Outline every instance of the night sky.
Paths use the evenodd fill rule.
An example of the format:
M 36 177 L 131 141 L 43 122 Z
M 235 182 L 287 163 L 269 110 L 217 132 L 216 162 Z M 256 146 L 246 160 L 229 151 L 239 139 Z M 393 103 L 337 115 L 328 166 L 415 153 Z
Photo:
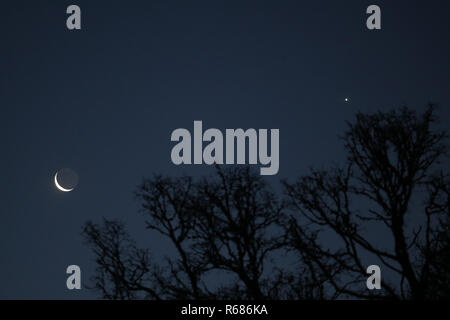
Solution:
M 442 126 L 447 126 L 450 118 L 450 1 L 335 1 L 230 1 L 99 1 L 31 1 L 7 0 L 0 7 L 0 109 L 1 168 L 0 191 L 0 299 L 63 299 L 95 298 L 99 296 L 86 289 L 69 291 L 66 287 L 66 267 L 73 263 L 81 266 L 83 287 L 93 273 L 95 265 L 89 248 L 82 243 L 81 227 L 89 219 L 99 223 L 102 217 L 124 219 L 139 242 L 145 244 L 156 254 L 162 254 L 168 250 L 158 237 L 145 231 L 133 192 L 142 179 L 155 173 L 199 176 L 213 171 L 206 166 L 174 166 L 170 160 L 170 133 L 177 128 L 193 129 L 193 120 L 202 120 L 204 128 L 280 128 L 280 169 L 278 175 L 265 178 L 274 183 L 282 179 L 292 179 L 307 172 L 310 166 L 319 167 L 344 161 L 344 151 L 338 137 L 357 111 L 372 112 L 405 105 L 422 110 L 429 101 L 437 103 Z M 77 172 L 80 181 L 73 192 L 65 193 L 58 191 L 53 182 L 54 173 L 61 168 L 71 168 Z M 70 32 L 66 27 L 66 7 L 71 4 L 80 5 L 82 13 L 82 30 Z M 382 30 L 370 31 L 366 28 L 366 8 L 372 4 L 380 5 L 382 13 Z

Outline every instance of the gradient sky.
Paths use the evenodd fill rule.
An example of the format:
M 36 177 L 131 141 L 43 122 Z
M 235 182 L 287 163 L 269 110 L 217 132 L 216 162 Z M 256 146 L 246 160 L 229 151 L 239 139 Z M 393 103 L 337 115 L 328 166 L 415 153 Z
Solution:
M 170 162 L 170 133 L 178 127 L 193 129 L 193 120 L 203 120 L 203 128 L 280 128 L 280 172 L 267 180 L 292 179 L 306 172 L 310 166 L 321 166 L 343 160 L 344 154 L 338 136 L 357 111 L 372 112 L 405 105 L 421 110 L 429 101 L 438 103 L 442 126 L 447 126 L 450 119 L 450 1 L 369 1 L 357 0 L 335 1 L 247 1 L 243 0 L 209 1 L 99 1 L 76 0 L 68 1 L 36 1 L 4 0 L 0 10 L 0 109 L 1 173 L 0 188 L 0 298 L 63 299 L 93 298 L 98 296 L 87 290 L 67 291 L 65 268 L 75 263 L 82 268 L 83 285 L 93 273 L 93 259 L 80 234 L 83 223 L 90 218 L 97 222 L 103 217 L 124 219 L 140 242 L 144 242 L 157 254 L 169 250 L 152 235 L 144 232 L 133 191 L 142 178 L 154 173 L 199 175 L 209 171 L 206 167 L 176 166 Z M 61 193 L 54 186 L 53 177 L 57 169 L 71 167 L 79 174 L 79 186 L 72 193 Z M 82 12 L 82 31 L 69 31 L 66 27 L 66 7 L 71 4 L 80 5 Z M 366 7 L 377 3 L 382 9 L 382 31 L 369 31 L 366 27 Z

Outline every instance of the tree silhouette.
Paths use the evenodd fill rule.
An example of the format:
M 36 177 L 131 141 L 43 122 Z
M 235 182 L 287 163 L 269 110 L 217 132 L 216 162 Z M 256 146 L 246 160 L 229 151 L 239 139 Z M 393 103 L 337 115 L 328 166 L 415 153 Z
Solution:
M 84 234 L 88 244 L 93 248 L 97 263 L 97 273 L 94 279 L 95 287 L 100 290 L 105 298 L 129 299 L 133 298 L 174 299 L 270 299 L 305 295 L 306 291 L 285 290 L 287 286 L 292 286 L 292 276 L 285 270 L 276 270 L 270 261 L 272 255 L 283 250 L 285 235 L 281 227 L 284 206 L 259 175 L 255 174 L 247 167 L 239 167 L 223 170 L 217 167 L 216 176 L 212 178 L 195 181 L 188 177 L 172 178 L 158 176 L 144 180 L 135 194 L 141 203 L 141 210 L 146 218 L 145 227 L 157 232 L 171 242 L 176 251 L 176 257 L 167 257 L 164 264 L 150 264 L 148 251 L 137 248 L 124 229 L 124 225 L 117 221 L 104 220 L 103 227 L 88 221 L 84 228 Z M 226 280 L 213 289 L 210 281 L 213 272 L 219 272 Z
M 105 219 L 101 225 L 87 222 L 82 233 L 96 256 L 97 270 L 93 278 L 94 288 L 110 299 L 332 299 L 348 297 L 374 299 L 437 299 L 450 297 L 450 195 L 449 177 L 439 165 L 446 158 L 445 132 L 434 129 L 437 119 L 430 105 L 422 115 L 406 109 L 371 115 L 357 114 L 355 123 L 348 123 L 348 130 L 342 138 L 348 155 L 346 165 L 325 170 L 312 169 L 310 173 L 292 183 L 284 181 L 284 196 L 272 191 L 263 178 L 247 167 L 237 166 L 225 169 L 217 166 L 215 175 L 197 181 L 189 177 L 174 178 L 157 176 L 144 180 L 136 192 L 147 229 L 160 235 L 171 243 L 176 253 L 156 263 L 147 249 L 139 248 L 126 231 L 123 222 Z M 379 264 L 382 270 L 382 290 L 369 291 L 366 287 L 366 267 L 371 264 Z
M 326 170 L 314 170 L 309 174 L 299 178 L 296 183 L 284 183 L 292 207 L 296 210 L 286 227 L 290 246 L 311 263 L 316 272 L 329 279 L 334 289 L 341 294 L 362 298 L 378 298 L 382 295 L 389 298 L 402 299 L 406 298 L 415 299 L 436 298 L 435 285 L 444 291 L 448 286 L 448 226 L 443 221 L 449 217 L 449 179 L 437 166 L 446 155 L 445 132 L 433 131 L 432 126 L 436 121 L 433 106 L 429 106 L 423 114 L 419 115 L 406 108 L 396 111 L 372 115 L 358 114 L 355 123 L 351 125 L 343 138 L 348 157 L 345 167 Z M 388 270 L 394 275 L 390 281 L 383 281 L 383 290 L 377 293 L 371 293 L 363 286 L 367 277 L 366 268 L 370 261 L 376 261 L 384 271 Z M 332 233 L 340 245 L 336 248 L 332 248 L 321 240 L 326 232 Z M 369 239 L 368 230 L 374 230 L 387 239 Z M 437 280 L 442 271 L 445 279 Z

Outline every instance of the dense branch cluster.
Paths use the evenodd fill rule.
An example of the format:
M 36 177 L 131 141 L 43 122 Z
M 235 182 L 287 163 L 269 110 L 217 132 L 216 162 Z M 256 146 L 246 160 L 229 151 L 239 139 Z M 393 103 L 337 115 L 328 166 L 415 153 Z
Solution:
M 349 298 L 378 299 L 437 299 L 450 297 L 450 179 L 444 169 L 448 156 L 445 141 L 446 133 L 433 128 L 437 121 L 432 105 L 421 115 L 406 108 L 385 113 L 357 114 L 355 123 L 348 123 L 348 129 L 342 139 L 348 156 L 345 165 L 324 170 L 313 169 L 293 182 L 283 181 L 283 192 L 274 193 L 263 179 L 248 167 L 216 168 L 216 176 L 194 181 L 191 177 L 172 178 L 159 176 L 144 180 L 136 192 L 145 219 L 145 227 L 170 241 L 176 253 L 157 263 L 151 260 L 149 251 L 137 247 L 121 222 L 105 220 L 101 226 L 88 221 L 83 232 L 96 257 L 97 269 L 94 284 L 105 298 L 118 299 L 148 298 L 153 299 L 326 299 Z M 382 290 L 369 291 L 365 286 L 368 264 L 379 264 L 383 271 Z

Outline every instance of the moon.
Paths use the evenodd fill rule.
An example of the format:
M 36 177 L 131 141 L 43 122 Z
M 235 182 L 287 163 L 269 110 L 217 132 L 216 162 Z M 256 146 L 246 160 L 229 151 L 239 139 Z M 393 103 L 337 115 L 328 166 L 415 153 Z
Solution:
M 77 184 L 78 178 L 76 173 L 72 170 L 68 168 L 64 168 L 64 169 L 59 170 L 55 173 L 54 178 L 54 182 L 57 189 L 63 192 L 70 192 L 74 190 Z
M 58 173 L 57 171 L 54 177 L 54 180 L 56 187 L 60 190 L 64 192 L 69 192 L 73 190 L 75 188 L 67 189 L 63 188 L 58 182 L 57 178 L 58 174 Z

